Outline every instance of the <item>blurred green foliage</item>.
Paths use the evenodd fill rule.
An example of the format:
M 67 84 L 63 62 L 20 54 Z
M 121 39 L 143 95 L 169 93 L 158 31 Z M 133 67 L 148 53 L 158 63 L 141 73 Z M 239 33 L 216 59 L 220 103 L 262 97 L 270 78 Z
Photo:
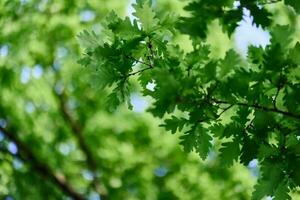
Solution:
M 194 153 L 187 154 L 180 148 L 178 138 L 165 132 L 163 128 L 159 128 L 161 121 L 145 113 L 133 112 L 122 106 L 115 111 L 107 107 L 107 97 L 111 91 L 94 88 L 96 79 L 91 80 L 91 70 L 76 64 L 82 53 L 76 38 L 83 29 L 92 29 L 97 37 L 103 30 L 102 19 L 112 10 L 122 17 L 126 16 L 130 1 L 108 0 L 1 0 L 0 5 L 0 169 L 0 199 L 8 200 L 73 199 L 136 199 L 174 199 L 237 200 L 250 199 L 258 169 L 256 165 L 248 167 L 237 164 L 225 169 L 216 155 L 216 150 L 211 149 L 208 159 L 204 162 Z M 167 10 L 183 13 L 182 7 L 186 3 L 163 0 L 156 3 L 162 14 Z M 223 55 L 230 44 L 229 39 L 221 49 L 215 41 L 216 51 L 212 51 L 216 57 Z M 187 38 L 179 35 L 175 40 L 181 47 L 186 44 Z M 93 40 L 83 45 L 94 45 L 101 40 L 90 35 Z M 218 24 L 212 24 L 210 26 L 220 28 Z M 192 49 L 191 44 L 183 48 Z M 225 34 L 220 32 L 224 39 Z M 220 145 L 216 140 L 216 146 Z M 135 81 L 134 86 L 138 87 Z

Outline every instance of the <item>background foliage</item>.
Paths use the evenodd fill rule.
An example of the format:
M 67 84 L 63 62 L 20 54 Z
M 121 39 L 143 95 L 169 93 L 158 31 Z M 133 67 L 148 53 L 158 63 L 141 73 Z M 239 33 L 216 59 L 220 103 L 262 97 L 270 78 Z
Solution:
M 263 1 L 240 1 L 240 5 L 233 10 L 233 1 L 192 1 L 177 2 L 164 0 L 153 2 L 138 1 L 132 9 L 137 21 L 126 18 L 130 2 L 106 0 L 96 1 L 27 0 L 17 1 L 4 0 L 0 4 L 0 199 L 69 199 L 139 199 L 250 199 L 255 179 L 259 177 L 253 199 L 271 196 L 280 199 L 288 198 L 287 194 L 291 189 L 295 194 L 299 181 L 298 169 L 299 165 L 299 121 L 291 118 L 299 118 L 298 94 L 299 90 L 299 47 L 298 40 L 299 18 L 297 14 L 299 6 L 296 0 L 268 5 Z M 249 9 L 255 23 L 271 31 L 272 41 L 268 47 L 250 47 L 247 60 L 232 49 L 232 35 L 242 17 L 244 8 Z M 149 110 L 157 119 L 150 114 L 130 111 L 127 107 L 134 103 L 134 98 L 142 94 L 149 97 L 152 104 Z M 242 103 L 254 102 L 258 103 L 247 109 L 237 106 Z M 263 112 L 254 106 L 266 106 L 275 112 Z M 194 153 L 187 153 L 182 150 L 196 151 L 205 161 Z M 292 117 L 280 114 L 279 110 L 296 116 Z M 261 165 L 260 173 L 256 164 L 257 158 Z M 165 129 L 178 136 L 164 133 Z M 294 199 L 300 198 L 290 192 Z

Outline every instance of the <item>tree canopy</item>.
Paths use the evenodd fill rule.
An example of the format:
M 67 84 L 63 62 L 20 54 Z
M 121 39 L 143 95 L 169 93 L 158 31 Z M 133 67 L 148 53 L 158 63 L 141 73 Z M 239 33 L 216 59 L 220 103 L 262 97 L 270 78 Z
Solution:
M 189 0 L 185 1 L 157 0 L 137 0 L 132 6 L 130 1 L 106 0 L 73 1 L 65 0 L 5 0 L 0 3 L 0 198 L 5 200 L 16 199 L 73 199 L 77 200 L 118 199 L 203 199 L 207 200 L 224 199 L 253 199 L 272 198 L 276 200 L 299 199 L 300 167 L 300 4 L 299 0 Z M 270 33 L 271 38 L 267 46 L 249 46 L 246 56 L 240 53 L 232 42 L 237 30 L 244 18 L 247 10 L 250 14 L 254 25 Z M 146 112 L 136 111 L 135 101 L 147 101 L 150 106 Z
M 230 0 L 210 1 L 195 0 L 190 2 L 183 8 L 188 12 L 189 16 L 179 16 L 166 12 L 157 13 L 152 7 L 151 1 L 140 1 L 134 4 L 134 14 L 135 18 L 131 24 L 129 17 L 123 19 L 112 13 L 108 17 L 103 24 L 104 29 L 102 37 L 91 32 L 82 32 L 79 38 L 85 49 L 85 54 L 79 63 L 95 71 L 99 87 L 113 89 L 108 97 L 110 106 L 115 107 L 126 101 L 130 109 L 130 80 L 131 76 L 137 76 L 142 94 L 153 98 L 154 102 L 149 110 L 153 115 L 165 120 L 162 126 L 174 133 L 178 130 L 184 130 L 184 134 L 180 138 L 185 151 L 196 151 L 202 159 L 206 159 L 215 139 L 221 141 L 220 154 L 221 163 L 225 166 L 231 166 L 235 160 L 247 166 L 252 159 L 259 159 L 261 174 L 251 199 L 260 199 L 268 195 L 273 196 L 277 199 L 290 199 L 288 193 L 300 184 L 299 174 L 300 160 L 299 153 L 300 147 L 299 122 L 300 118 L 299 109 L 300 95 L 299 68 L 300 48 L 299 37 L 294 37 L 299 22 L 282 24 L 277 24 L 272 15 L 276 12 L 276 7 L 267 7 L 271 4 L 277 4 L 289 10 L 290 15 L 297 19 L 300 9 L 300 3 L 296 1 L 234 1 Z M 223 58 L 210 58 L 210 45 L 206 43 L 208 24 L 213 20 L 217 19 L 222 29 L 230 37 L 243 17 L 243 13 L 245 9 L 249 10 L 254 24 L 268 30 L 272 37 L 270 43 L 265 47 L 249 46 L 247 58 L 243 58 L 231 47 Z M 177 34 L 188 34 L 192 47 L 192 51 L 185 51 L 173 41 Z M 147 87 L 150 83 L 154 84 L 154 88 Z M 223 115 L 229 113 L 225 121 Z M 164 117 L 167 113 L 171 117 Z

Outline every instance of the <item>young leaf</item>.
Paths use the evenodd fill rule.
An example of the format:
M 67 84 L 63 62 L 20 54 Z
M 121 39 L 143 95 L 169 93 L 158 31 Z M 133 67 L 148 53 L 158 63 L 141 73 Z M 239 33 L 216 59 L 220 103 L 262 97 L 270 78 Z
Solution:
M 135 12 L 132 14 L 139 19 L 138 20 L 142 25 L 143 30 L 149 33 L 157 26 L 159 21 L 158 20 L 155 13 L 151 7 L 151 1 L 146 0 L 144 1 L 138 1 L 138 3 L 133 5 L 134 9 L 135 7 Z

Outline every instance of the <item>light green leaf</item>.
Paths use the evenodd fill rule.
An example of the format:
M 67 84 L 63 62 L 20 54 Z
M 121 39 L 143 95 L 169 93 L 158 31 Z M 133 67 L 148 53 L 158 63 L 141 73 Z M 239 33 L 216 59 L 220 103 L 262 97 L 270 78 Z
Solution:
M 225 58 L 221 61 L 220 65 L 219 78 L 222 79 L 230 73 L 240 65 L 241 59 L 239 55 L 233 50 L 229 50 L 226 54 Z
M 80 44 L 82 48 L 91 49 L 93 49 L 103 44 L 100 37 L 93 31 L 89 31 L 85 30 L 80 33 L 79 33 L 77 37 L 78 37 L 79 43 Z
M 147 0 L 148 1 L 140 1 L 136 4 L 134 4 L 135 11 L 133 14 L 134 16 L 138 18 L 138 20 L 142 25 L 143 30 L 149 33 L 150 32 L 157 26 L 159 21 L 158 20 L 155 13 L 151 7 L 151 3 Z

